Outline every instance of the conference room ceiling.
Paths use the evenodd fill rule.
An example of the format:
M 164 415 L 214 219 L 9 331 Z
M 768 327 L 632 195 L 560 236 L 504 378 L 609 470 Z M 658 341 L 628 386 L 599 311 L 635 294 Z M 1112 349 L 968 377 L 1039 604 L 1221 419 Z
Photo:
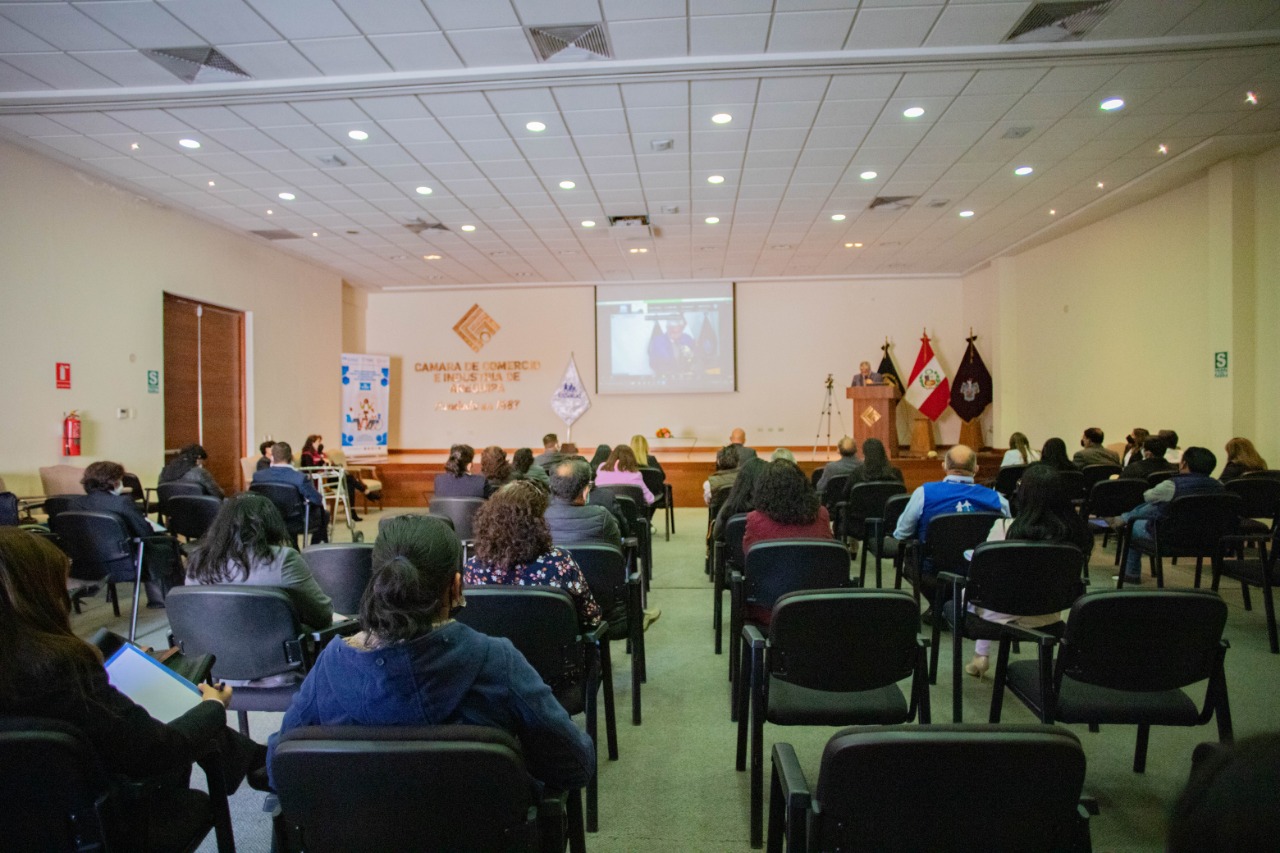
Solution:
M 145 196 L 239 232 L 287 232 L 271 246 L 331 268 L 353 284 L 375 290 L 497 284 L 958 274 L 1145 198 L 1231 154 L 1280 145 L 1280 4 L 1273 0 L 1112 0 L 1083 35 L 1057 42 L 1007 40 L 1034 4 L 1020 0 L 319 0 L 46 0 L 0 3 L 0 136 Z M 601 24 L 590 46 L 541 62 L 534 48 L 573 40 L 556 26 Z M 610 227 L 610 218 L 640 215 L 652 226 Z M 1107 98 L 1123 98 L 1122 110 L 1099 109 Z M 554 37 L 535 40 L 530 27 L 550 28 Z M 211 59 L 185 49 L 213 47 Z

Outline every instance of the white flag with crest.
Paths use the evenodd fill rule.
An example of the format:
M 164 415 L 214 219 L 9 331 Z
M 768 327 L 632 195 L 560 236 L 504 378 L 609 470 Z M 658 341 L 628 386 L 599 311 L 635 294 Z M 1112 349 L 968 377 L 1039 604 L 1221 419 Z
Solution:
M 582 382 L 572 354 L 564 374 L 552 396 L 551 407 L 560 419 L 569 427 L 590 408 L 591 403 Z

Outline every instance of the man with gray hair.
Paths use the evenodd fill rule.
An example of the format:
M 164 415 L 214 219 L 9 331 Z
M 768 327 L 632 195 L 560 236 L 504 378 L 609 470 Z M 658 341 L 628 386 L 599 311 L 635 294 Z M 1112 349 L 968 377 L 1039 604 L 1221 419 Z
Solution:
M 998 512 L 1007 517 L 1011 517 L 1007 500 L 993 489 L 976 484 L 974 478 L 978 470 L 977 455 L 970 447 L 957 444 L 946 452 L 943 464 L 945 475 L 942 481 L 925 483 L 913 492 L 893 534 L 894 538 L 901 540 L 916 538 L 925 541 L 929 523 L 935 515 L 953 512 Z
M 589 463 L 579 458 L 561 460 L 551 468 L 549 479 L 551 498 L 544 516 L 549 526 L 554 544 L 566 546 L 589 544 L 605 544 L 621 549 L 622 545 L 619 524 L 607 507 L 587 503 L 591 477 Z
M 816 486 L 816 490 L 819 495 L 823 494 L 831 480 L 836 477 L 847 477 L 863 464 L 857 457 L 857 448 L 855 440 L 847 435 L 838 440 L 837 448 L 839 455 L 838 459 L 824 466 L 822 474 Z

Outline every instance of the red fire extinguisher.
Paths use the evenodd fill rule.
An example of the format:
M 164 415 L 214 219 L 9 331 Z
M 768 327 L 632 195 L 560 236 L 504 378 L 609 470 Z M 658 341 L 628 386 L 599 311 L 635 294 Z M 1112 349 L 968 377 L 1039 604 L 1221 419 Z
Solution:
M 81 456 L 81 421 L 76 411 L 72 410 L 64 419 L 63 426 L 63 456 Z

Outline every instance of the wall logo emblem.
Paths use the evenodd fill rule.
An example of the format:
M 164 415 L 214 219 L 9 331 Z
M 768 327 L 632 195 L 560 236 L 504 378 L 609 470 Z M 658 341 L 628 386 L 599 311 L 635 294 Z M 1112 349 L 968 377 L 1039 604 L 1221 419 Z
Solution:
M 490 317 L 478 304 L 474 304 L 452 329 L 474 351 L 478 353 L 492 338 L 500 328 L 499 324 Z

